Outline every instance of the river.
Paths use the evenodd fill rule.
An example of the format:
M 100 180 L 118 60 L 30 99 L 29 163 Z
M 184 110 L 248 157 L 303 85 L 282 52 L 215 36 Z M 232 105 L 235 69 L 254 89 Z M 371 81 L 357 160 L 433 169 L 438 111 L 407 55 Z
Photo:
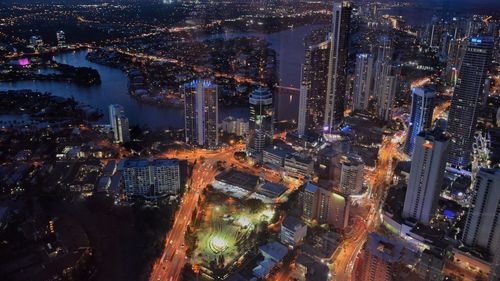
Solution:
M 175 108 L 163 108 L 148 104 L 141 103 L 130 97 L 127 92 L 128 79 L 124 72 L 118 69 L 90 62 L 85 58 L 88 52 L 84 50 L 57 55 L 53 58 L 58 62 L 80 67 L 90 67 L 96 69 L 100 74 L 102 83 L 96 86 L 86 87 L 69 83 L 48 81 L 23 81 L 8 83 L 0 83 L 0 91 L 11 90 L 29 89 L 42 92 L 49 92 L 54 95 L 68 98 L 73 97 L 81 103 L 102 110 L 104 114 L 103 123 L 109 123 L 108 106 L 115 103 L 123 105 L 130 124 L 150 127 L 155 129 L 182 128 L 184 124 L 184 118 L 183 109 Z M 280 65 L 279 69 L 280 85 L 299 87 L 301 67 L 304 56 L 303 38 L 311 31 L 322 26 L 319 25 L 309 25 L 270 34 L 248 33 L 228 33 L 213 35 L 202 39 L 215 38 L 222 38 L 247 37 L 251 36 L 266 39 L 272 48 L 278 52 Z M 248 116 L 247 109 L 236 108 L 228 110 L 220 110 L 220 120 L 229 114 L 243 117 Z
M 264 39 L 268 42 L 270 47 L 278 53 L 279 67 L 279 84 L 282 86 L 289 86 L 298 88 L 300 85 L 300 80 L 301 66 L 303 62 L 305 49 L 303 42 L 304 37 L 314 30 L 317 30 L 325 25 L 306 25 L 303 26 L 269 34 L 252 32 L 236 33 L 231 32 L 208 35 L 209 36 L 202 34 L 195 37 L 197 40 L 216 39 L 229 39 L 243 37 L 255 37 Z

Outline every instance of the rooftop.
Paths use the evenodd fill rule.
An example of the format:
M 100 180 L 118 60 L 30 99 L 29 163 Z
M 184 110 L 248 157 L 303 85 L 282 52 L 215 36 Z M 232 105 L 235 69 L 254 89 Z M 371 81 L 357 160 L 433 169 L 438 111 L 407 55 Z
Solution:
M 292 153 L 294 154 L 288 154 L 286 157 L 286 159 L 294 159 L 295 161 L 307 164 L 311 163 L 313 161 L 311 157 L 302 155 L 297 153 Z
M 141 168 L 146 167 L 149 165 L 149 161 L 146 159 L 126 159 L 123 166 L 125 168 Z
M 304 227 L 305 225 L 301 220 L 293 216 L 287 216 L 283 222 L 283 227 L 285 227 L 289 229 L 295 230 L 295 229 Z
M 282 244 L 278 242 L 273 242 L 261 246 L 259 247 L 259 251 L 268 256 L 274 261 L 278 262 L 282 260 L 288 252 L 288 248 Z
M 173 159 L 162 158 L 160 159 L 156 159 L 152 161 L 150 161 L 147 159 L 129 159 L 125 160 L 123 167 L 126 168 L 143 168 L 151 165 L 156 167 L 167 166 L 178 165 L 178 159 L 172 158 Z
M 390 263 L 394 263 L 400 260 L 403 248 L 403 246 L 395 241 L 391 241 L 386 237 L 373 232 L 369 234 L 369 235 L 366 247 L 366 250 L 372 254 L 381 258 L 386 261 Z
M 267 182 L 258 188 L 257 192 L 271 198 L 276 198 L 282 195 L 286 190 L 286 188 L 282 185 L 269 182 Z
M 169 159 L 163 158 L 161 159 L 157 159 L 153 161 L 152 165 L 157 167 L 162 166 L 169 166 L 178 165 L 179 163 L 178 159 L 172 158 L 174 159 Z
M 315 193 L 318 189 L 319 187 L 309 182 L 306 184 L 305 191 L 312 193 Z
M 296 260 L 296 264 L 300 265 L 306 268 L 307 270 L 306 276 L 305 276 L 307 281 L 327 281 L 328 279 L 329 267 L 324 264 L 316 261 L 305 254 L 302 253 L 297 256 Z
M 230 170 L 222 172 L 215 177 L 216 180 L 224 183 L 236 186 L 243 188 L 247 190 L 254 190 L 257 184 L 259 179 L 257 176 L 250 174 L 238 171 L 235 169 L 230 169 Z

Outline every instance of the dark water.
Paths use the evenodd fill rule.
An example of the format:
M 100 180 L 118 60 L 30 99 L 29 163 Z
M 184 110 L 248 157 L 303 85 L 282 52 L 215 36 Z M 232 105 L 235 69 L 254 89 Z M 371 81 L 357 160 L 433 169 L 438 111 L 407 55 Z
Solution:
M 87 51 L 78 51 L 62 54 L 54 57 L 55 61 L 79 67 L 90 67 L 96 69 L 101 76 L 102 84 L 97 86 L 85 87 L 63 82 L 39 81 L 23 81 L 11 83 L 0 83 L 0 90 L 10 90 L 29 89 L 42 92 L 49 92 L 56 96 L 73 97 L 79 102 L 99 109 L 103 111 L 104 117 L 101 123 L 108 123 L 108 106 L 115 103 L 123 105 L 131 125 L 146 125 L 154 129 L 179 128 L 184 127 L 184 120 L 183 109 L 175 108 L 160 108 L 156 106 L 137 102 L 128 95 L 127 90 L 128 78 L 121 70 L 93 63 L 86 60 Z M 229 38 L 253 36 L 265 39 L 269 42 L 271 47 L 279 53 L 279 74 L 281 85 L 299 87 L 301 67 L 304 56 L 303 38 L 311 31 L 320 28 L 322 25 L 310 25 L 271 34 L 245 33 L 227 33 L 197 38 L 201 40 L 212 38 Z M 240 117 L 248 117 L 248 108 L 235 108 L 227 110 L 220 110 L 220 120 L 229 115 Z
M 59 62 L 79 67 L 83 66 L 95 68 L 101 76 L 102 84 L 97 86 L 88 87 L 84 87 L 69 83 L 46 81 L 24 81 L 12 83 L 0 83 L 0 90 L 30 89 L 42 92 L 49 92 L 56 96 L 69 97 L 73 96 L 78 101 L 82 103 L 102 110 L 104 114 L 103 123 L 109 122 L 108 117 L 108 105 L 116 103 L 123 105 L 127 116 L 131 124 L 138 125 L 146 125 L 152 128 L 178 128 L 183 127 L 184 122 L 182 109 L 167 109 L 138 102 L 130 97 L 127 92 L 128 78 L 121 70 L 89 62 L 84 58 L 89 51 L 77 51 L 56 56 L 54 59 Z
M 285 86 L 299 87 L 300 81 L 301 66 L 303 62 L 305 49 L 303 43 L 303 38 L 312 31 L 322 27 L 325 25 L 307 25 L 279 32 L 267 34 L 261 33 L 222 33 L 208 36 L 200 35 L 196 38 L 199 40 L 214 39 L 227 39 L 243 37 L 256 37 L 267 40 L 272 48 L 278 53 L 279 67 L 279 73 L 280 85 Z

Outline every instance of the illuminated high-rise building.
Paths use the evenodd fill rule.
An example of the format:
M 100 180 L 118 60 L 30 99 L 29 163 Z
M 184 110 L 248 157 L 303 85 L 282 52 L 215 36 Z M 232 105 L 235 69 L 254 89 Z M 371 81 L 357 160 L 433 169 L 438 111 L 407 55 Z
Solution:
M 129 124 L 128 119 L 125 114 L 124 109 L 121 105 L 115 104 L 109 105 L 109 112 L 110 124 L 112 129 L 114 141 L 117 143 L 125 143 L 130 141 Z
M 347 61 L 349 41 L 350 20 L 351 14 L 351 5 L 347 2 L 334 2 L 332 17 L 333 15 L 332 23 L 331 44 L 329 60 L 328 80 L 324 124 L 322 129 L 326 132 L 330 132 L 340 126 L 343 119 L 346 94 L 347 66 Z
M 377 101 L 377 114 L 378 118 L 385 121 L 389 121 L 392 117 L 393 108 L 397 89 L 398 89 L 398 66 L 393 63 L 393 62 L 385 60 L 378 60 L 375 64 L 375 72 L 374 95 Z
M 356 58 L 355 79 L 354 83 L 353 100 L 353 110 L 366 110 L 368 106 L 369 99 L 372 94 L 373 79 L 374 71 L 374 60 L 372 55 L 368 54 L 358 54 Z
M 353 154 L 349 154 L 341 157 L 341 171 L 340 182 L 339 187 L 344 194 L 357 194 L 362 191 L 364 172 L 364 164 L 362 160 L 359 156 Z
M 484 99 L 483 94 L 484 84 L 490 64 L 492 60 L 493 38 L 489 37 L 472 37 L 469 40 L 465 54 L 461 64 L 457 85 L 455 87 L 448 118 L 447 130 L 451 136 L 450 151 L 448 162 L 455 166 L 464 166 L 470 163 L 470 159 L 472 148 L 472 144 L 478 116 L 478 113 L 481 103 Z
M 374 59 L 378 61 L 382 61 L 385 60 L 390 61 L 393 59 L 394 51 L 392 44 L 392 39 L 385 35 L 381 35 L 378 39 L 376 43 L 371 49 L 371 53 L 375 56 Z
M 44 43 L 42 37 L 40 36 L 35 35 L 30 37 L 30 44 L 29 46 L 34 49 L 37 50 L 43 47 Z
M 261 159 L 261 155 L 264 148 L 272 142 L 274 129 L 273 128 L 274 117 L 273 98 L 271 90 L 264 88 L 257 89 L 249 95 L 249 105 L 250 109 L 249 124 L 247 147 L 247 151 L 249 155 L 257 159 Z
M 302 78 L 300 90 L 298 129 L 299 135 L 303 135 L 309 131 L 320 131 L 323 125 L 324 119 L 326 98 L 327 84 L 328 69 L 330 52 L 330 41 L 328 40 L 317 44 L 311 45 L 306 48 L 304 63 L 302 69 Z
M 309 182 L 307 182 L 303 192 L 301 193 L 302 213 L 302 217 L 306 220 L 311 221 L 315 219 L 317 215 L 317 199 L 319 191 L 319 187 Z
M 66 46 L 66 37 L 64 31 L 61 30 L 61 31 L 56 32 L 57 45 L 60 49 L 61 48 Z
M 412 219 L 427 225 L 435 214 L 446 166 L 446 161 L 449 141 L 448 137 L 438 130 L 433 131 L 423 131 L 416 137 L 415 148 L 411 163 L 410 175 L 403 208 L 403 217 L 406 219 Z
M 337 229 L 343 229 L 347 227 L 350 209 L 349 197 L 329 189 L 323 188 L 311 183 L 307 183 L 304 190 L 301 195 L 302 211 L 302 216 L 305 220 L 318 222 L 320 224 L 328 224 Z
M 186 143 L 212 149 L 216 148 L 218 145 L 219 136 L 218 131 L 218 86 L 209 80 L 195 80 L 190 83 L 185 84 L 180 87 L 181 94 L 184 96 L 185 102 L 185 131 Z
M 407 138 L 405 146 L 405 151 L 408 155 L 412 155 L 415 147 L 415 141 L 418 134 L 422 131 L 431 129 L 432 125 L 433 111 L 434 111 L 435 103 L 436 92 L 429 88 L 413 88 L 412 91 L 412 99 L 410 119 L 409 129 L 407 134 Z
M 479 247 L 486 250 L 492 255 L 499 251 L 500 243 L 500 168 L 493 169 L 481 168 L 477 173 L 473 185 L 472 199 L 465 225 L 462 239 L 465 245 L 472 247 Z
M 396 279 L 394 277 L 395 273 L 395 268 L 402 258 L 403 246 L 388 238 L 372 232 L 368 236 L 368 238 L 364 248 L 361 260 L 361 270 L 360 281 L 392 281 Z
M 458 38 L 456 39 L 451 39 L 448 48 L 448 53 L 446 65 L 445 76 L 445 82 L 450 85 L 455 87 L 458 80 L 458 75 L 461 64 L 466 48 L 467 40 Z
M 132 196 L 157 197 L 169 194 L 177 194 L 180 189 L 180 174 L 179 161 L 176 159 L 157 159 L 153 161 L 150 161 L 146 159 L 129 159 L 124 162 L 123 169 L 123 177 L 125 194 Z

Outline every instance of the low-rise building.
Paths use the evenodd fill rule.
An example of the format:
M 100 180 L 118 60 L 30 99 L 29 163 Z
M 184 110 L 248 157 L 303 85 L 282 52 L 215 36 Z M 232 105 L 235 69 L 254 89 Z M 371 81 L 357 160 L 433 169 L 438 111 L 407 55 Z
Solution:
M 259 178 L 254 175 L 238 171 L 235 169 L 230 169 L 230 170 L 222 172 L 216 176 L 214 181 L 212 184 L 213 187 L 230 196 L 237 198 L 241 198 L 247 196 L 253 192 L 257 186 L 259 182 Z
M 291 148 L 285 145 L 271 145 L 266 147 L 263 151 L 263 163 L 266 168 L 277 170 L 279 171 L 283 169 L 285 163 L 285 159 L 289 153 L 293 151 Z
M 246 136 L 246 135 L 248 131 L 248 121 L 242 118 L 235 118 L 231 116 L 227 117 L 222 121 L 221 128 L 223 132 L 229 134 L 233 134 L 237 136 Z
M 291 216 L 287 216 L 282 224 L 280 236 L 282 243 L 293 247 L 301 243 L 307 234 L 307 226 L 299 219 L 295 217 Z
M 269 182 L 265 182 L 265 183 L 259 186 L 256 191 L 252 194 L 252 198 L 258 199 L 265 203 L 269 204 L 273 203 L 277 203 L 277 202 L 285 192 L 287 190 L 286 187 L 280 184 L 277 184 Z
M 314 162 L 312 158 L 308 156 L 304 156 L 299 154 L 290 154 L 286 156 L 284 163 L 284 168 L 287 175 L 296 178 L 304 178 L 312 176 L 314 172 Z
M 295 278 L 300 281 L 325 281 L 329 280 L 329 270 L 328 266 L 323 263 L 318 262 L 307 255 L 302 253 L 298 255 L 295 262 L 297 269 Z
M 258 266 L 253 269 L 253 275 L 258 278 L 264 278 L 268 276 L 272 269 L 281 263 L 281 262 L 288 252 L 288 248 L 282 244 L 278 242 L 272 242 L 259 247 L 259 252 L 264 256 L 264 260 L 261 261 Z

